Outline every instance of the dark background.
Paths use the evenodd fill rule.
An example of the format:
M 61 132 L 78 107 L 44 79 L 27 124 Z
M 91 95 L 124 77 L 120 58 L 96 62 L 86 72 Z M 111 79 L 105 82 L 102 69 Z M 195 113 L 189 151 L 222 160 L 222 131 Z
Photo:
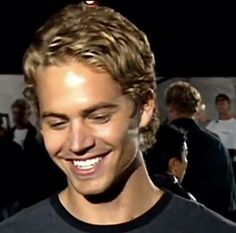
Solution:
M 154 1 L 102 0 L 99 4 L 110 6 L 121 12 L 143 30 L 147 34 L 156 56 L 157 64 L 157 73 L 163 77 L 185 77 L 236 76 L 236 39 L 235 35 L 236 27 L 236 23 L 234 7 L 224 2 L 219 1 L 218 5 L 215 3 L 210 6 L 203 4 L 195 4 L 192 0 L 190 6 L 180 1 Z M 56 12 L 68 3 L 76 3 L 80 1 L 65 1 L 52 0 L 44 1 L 8 0 L 2 0 L 0 8 L 0 73 L 11 74 L 22 73 L 22 56 L 26 48 L 29 44 L 37 28 L 52 14 Z

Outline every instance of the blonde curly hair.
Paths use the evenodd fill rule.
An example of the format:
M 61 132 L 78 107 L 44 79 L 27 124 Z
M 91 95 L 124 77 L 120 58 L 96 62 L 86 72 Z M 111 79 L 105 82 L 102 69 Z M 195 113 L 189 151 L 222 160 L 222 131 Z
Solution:
M 39 107 L 36 90 L 38 68 L 54 65 L 58 65 L 69 62 L 73 59 L 83 63 L 92 67 L 99 71 L 107 71 L 120 85 L 124 94 L 126 94 L 137 104 L 142 105 L 150 89 L 156 91 L 155 62 L 154 55 L 151 49 L 146 35 L 127 19 L 119 13 L 107 7 L 98 6 L 96 7 L 89 7 L 82 4 L 73 4 L 66 7 L 56 14 L 51 17 L 36 33 L 34 40 L 27 50 L 24 57 L 24 71 L 27 87 L 25 94 L 34 104 L 39 111 Z M 153 144 L 155 140 L 155 133 L 158 126 L 157 115 L 154 114 L 151 124 L 146 128 L 141 130 L 142 139 L 141 149 L 145 150 Z

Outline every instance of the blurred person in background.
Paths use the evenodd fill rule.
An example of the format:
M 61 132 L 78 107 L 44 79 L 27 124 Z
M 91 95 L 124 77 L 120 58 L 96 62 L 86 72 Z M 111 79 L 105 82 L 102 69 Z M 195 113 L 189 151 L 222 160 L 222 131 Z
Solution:
M 194 119 L 194 115 L 198 112 L 199 107 L 202 101 L 199 91 L 188 82 L 179 81 L 171 84 L 167 89 L 165 95 L 165 100 L 168 110 L 168 117 L 171 124 L 187 132 L 188 160 L 188 166 L 182 184 L 184 188 L 194 195 L 197 200 L 213 210 L 227 217 L 231 218 L 231 215 L 235 212 L 236 206 L 236 190 L 232 164 L 229 153 L 219 138 L 204 128 L 198 125 Z
M 209 130 L 213 132 L 218 135 L 225 146 L 229 151 L 233 162 L 236 162 L 236 120 L 233 116 L 231 110 L 231 100 L 226 94 L 220 93 L 215 98 L 215 103 L 216 109 L 218 113 L 218 119 L 213 120 L 205 127 Z

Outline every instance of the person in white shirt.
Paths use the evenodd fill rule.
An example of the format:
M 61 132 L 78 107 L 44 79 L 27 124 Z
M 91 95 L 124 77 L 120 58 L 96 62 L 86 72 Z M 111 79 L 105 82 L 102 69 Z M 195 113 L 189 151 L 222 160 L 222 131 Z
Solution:
M 218 135 L 222 142 L 229 151 L 232 158 L 233 162 L 236 162 L 236 119 L 232 116 L 231 109 L 231 101 L 229 97 L 225 94 L 221 93 L 216 96 L 215 101 L 216 108 L 219 115 L 219 119 L 213 120 L 205 127 L 209 130 Z

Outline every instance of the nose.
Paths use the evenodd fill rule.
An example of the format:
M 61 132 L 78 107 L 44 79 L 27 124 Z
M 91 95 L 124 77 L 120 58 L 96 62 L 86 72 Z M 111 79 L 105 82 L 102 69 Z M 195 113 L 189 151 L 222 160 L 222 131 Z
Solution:
M 91 129 L 82 122 L 76 121 L 71 124 L 71 129 L 69 133 L 69 150 L 75 154 L 78 155 L 83 155 L 88 151 L 95 146 L 95 140 Z

